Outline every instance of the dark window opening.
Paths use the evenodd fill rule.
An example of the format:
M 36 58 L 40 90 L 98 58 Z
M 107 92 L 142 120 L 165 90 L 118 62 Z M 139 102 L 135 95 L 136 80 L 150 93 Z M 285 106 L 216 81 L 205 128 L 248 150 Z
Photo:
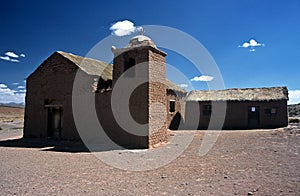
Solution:
M 108 80 L 106 81 L 101 78 L 103 77 L 100 77 L 97 85 L 97 89 L 96 92 L 101 92 L 108 91 L 112 89 L 112 80 Z
M 277 108 L 268 108 L 264 110 L 265 112 L 265 114 L 277 114 Z
M 203 115 L 211 115 L 212 110 L 212 106 L 210 105 L 204 105 L 203 108 Z
M 170 100 L 169 104 L 170 108 L 169 106 L 169 112 L 173 113 L 174 111 L 175 113 L 175 100 Z
M 125 74 L 125 77 L 134 77 L 135 75 L 135 69 L 131 67 L 134 67 L 136 63 L 135 60 L 136 59 L 130 58 L 129 57 L 128 61 L 125 62 L 124 70 Z M 130 69 L 131 68 L 133 69 Z
M 51 103 L 51 100 L 49 99 L 45 99 L 44 101 L 44 105 L 47 105 Z

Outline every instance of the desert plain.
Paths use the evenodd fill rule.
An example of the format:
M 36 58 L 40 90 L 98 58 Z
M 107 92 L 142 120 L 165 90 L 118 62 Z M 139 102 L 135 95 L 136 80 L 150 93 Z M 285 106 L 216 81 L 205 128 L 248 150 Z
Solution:
M 180 135 L 193 135 L 191 142 L 181 155 L 164 166 L 144 171 L 136 171 L 117 168 L 99 159 L 95 154 L 81 148 L 72 142 L 50 141 L 35 139 L 22 139 L 24 108 L 0 107 L 0 195 L 300 195 L 300 124 L 292 124 L 287 127 L 275 129 L 222 131 L 213 146 L 206 155 L 199 156 L 199 149 L 207 131 L 170 131 L 170 138 Z M 98 152 L 111 156 L 121 156 L 130 153 L 140 157 L 138 164 L 147 164 L 147 160 L 142 158 L 149 152 L 158 149 L 140 150 L 125 150 Z M 157 148 L 166 148 L 182 144 L 174 142 Z M 124 162 L 124 167 L 128 163 Z

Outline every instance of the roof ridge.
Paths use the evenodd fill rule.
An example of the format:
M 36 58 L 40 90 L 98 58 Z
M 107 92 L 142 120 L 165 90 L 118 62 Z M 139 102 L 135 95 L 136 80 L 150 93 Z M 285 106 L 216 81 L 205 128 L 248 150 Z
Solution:
M 253 101 L 274 100 L 288 100 L 288 90 L 286 86 L 282 86 L 278 87 L 274 87 L 252 88 L 235 88 L 220 90 L 204 90 L 192 91 L 188 94 L 187 99 L 187 100 L 194 101 Z
M 111 80 L 112 78 L 112 69 L 113 69 L 111 64 L 98 60 L 86 57 L 84 57 L 70 53 L 65 52 L 61 51 L 57 51 L 54 53 L 62 56 L 62 57 L 67 59 L 76 65 L 80 69 L 84 72 L 89 75 L 100 76 L 105 80 Z
M 201 91 L 199 92 L 208 91 L 222 91 L 237 90 L 251 90 L 258 89 L 256 90 L 263 89 L 277 89 L 288 88 L 285 86 L 278 86 L 276 87 L 260 87 L 254 88 L 256 87 L 239 88 L 231 88 L 216 90 L 212 89 L 214 90 L 208 89 L 210 90 L 193 90 L 189 92 L 194 92 Z
M 70 53 L 63 51 L 59 51 L 59 50 L 54 53 L 58 53 L 66 57 L 67 58 L 65 55 L 70 55 L 76 57 L 80 57 L 80 58 L 94 61 L 104 63 L 111 65 L 110 63 L 107 63 L 103 61 L 89 57 L 85 57 L 80 55 L 72 54 L 74 53 Z

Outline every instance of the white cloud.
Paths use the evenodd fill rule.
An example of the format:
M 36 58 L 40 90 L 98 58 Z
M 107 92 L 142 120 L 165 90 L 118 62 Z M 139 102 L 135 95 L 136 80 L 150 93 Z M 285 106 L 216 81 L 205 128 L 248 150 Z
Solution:
M 27 91 L 24 89 L 20 90 L 17 92 L 24 93 Z
M 0 59 L 7 61 L 10 61 L 10 57 L 6 56 L 0 56 Z
M 201 81 L 208 82 L 213 80 L 214 78 L 214 77 L 206 75 L 201 75 L 203 76 L 195 76 L 195 77 L 191 79 L 191 81 L 195 81 L 196 82 Z
M 254 39 L 250 39 L 250 40 L 249 42 L 245 42 L 241 45 L 237 46 L 240 47 L 245 48 L 249 48 L 249 51 L 252 52 L 256 51 L 254 47 L 260 47 L 265 45 L 263 44 L 258 42 Z
M 187 88 L 188 86 L 188 84 L 178 84 L 179 87 L 183 88 Z
M 8 86 L 4 84 L 0 84 L 0 94 L 6 94 L 13 95 L 14 94 L 13 90 L 12 90 L 7 87 Z
M 138 28 L 134 26 L 134 23 L 128 20 L 123 20 L 125 21 L 119 21 L 114 24 L 110 27 L 110 31 L 111 30 L 113 35 L 120 36 L 130 35 L 130 34 L 134 33 L 137 29 Z
M 288 104 L 295 104 L 300 103 L 300 90 L 289 90 L 289 99 Z
M 243 45 L 239 47 L 242 47 L 246 48 L 250 46 L 250 43 L 246 42 L 242 44 Z
M 18 92 L 9 88 L 8 88 L 6 84 L 0 84 L 0 103 L 8 103 L 12 102 L 19 103 L 24 103 L 25 101 L 25 92 L 21 92 L 21 90 Z
M 249 40 L 250 46 L 255 47 L 264 45 L 262 44 L 257 42 L 256 40 L 252 39 L 250 41 Z
M 16 88 L 21 89 L 25 89 L 25 86 L 19 86 Z
M 17 59 L 12 59 L 9 61 L 14 62 L 21 62 Z
M 0 84 L 0 89 L 5 88 L 7 88 L 7 85 L 3 84 Z
M 0 88 L 0 94 L 11 95 L 14 93 L 11 89 L 7 88 Z
M 21 62 L 17 59 L 15 59 L 8 57 L 10 56 L 0 56 L 0 59 L 7 61 L 16 62 Z
M 7 52 L 6 51 L 5 55 L 13 58 L 19 58 L 19 55 L 18 55 L 13 52 L 9 52 L 11 51 Z
M 5 55 L 6 56 L 0 56 L 0 59 L 7 61 L 14 62 L 19 62 L 21 61 L 17 59 L 20 57 L 20 56 L 24 58 L 27 56 L 23 53 L 19 55 L 14 52 L 8 51 L 10 52 L 6 52 Z
M 16 83 L 12 83 L 12 85 L 19 85 L 19 83 L 15 82 Z

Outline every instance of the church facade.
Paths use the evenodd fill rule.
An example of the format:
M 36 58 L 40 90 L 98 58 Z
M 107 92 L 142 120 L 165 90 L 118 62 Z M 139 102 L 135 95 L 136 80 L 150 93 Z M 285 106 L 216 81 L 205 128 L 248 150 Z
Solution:
M 112 64 L 59 51 L 55 52 L 40 65 L 27 79 L 27 86 L 24 131 L 24 137 L 34 137 L 76 140 L 80 139 L 73 113 L 72 102 L 72 96 L 74 96 L 74 82 L 77 75 L 82 74 L 85 82 L 82 90 L 77 91 L 81 94 L 92 93 L 95 99 L 95 108 L 99 122 L 111 140 L 118 144 L 127 148 L 149 148 L 168 141 L 167 129 L 189 129 L 189 119 L 196 119 L 198 126 L 192 129 L 206 129 L 210 118 L 211 102 L 230 101 L 223 128 L 257 128 L 287 126 L 287 104 L 288 96 L 286 87 L 279 87 L 275 89 L 259 90 L 251 89 L 241 98 L 236 98 L 241 91 L 232 92 L 231 96 L 224 96 L 221 100 L 214 98 L 225 92 L 217 91 L 211 92 L 210 96 L 200 91 L 193 91 L 189 93 L 172 82 L 166 79 L 166 53 L 157 48 L 151 39 L 143 35 L 139 35 L 132 38 L 127 46 L 119 49 L 112 47 L 114 59 Z M 140 126 L 128 128 L 121 125 L 112 108 L 116 103 L 120 117 L 124 114 L 129 117 Z M 124 92 L 124 101 L 122 96 L 116 101 L 112 95 L 117 88 Z M 129 97 L 125 96 L 127 91 L 130 90 L 130 84 L 140 83 L 131 92 Z M 200 113 L 195 117 L 193 111 L 194 107 L 199 108 Z M 129 113 L 124 112 L 122 108 L 124 104 L 129 108 Z M 244 111 L 238 106 L 245 104 Z

